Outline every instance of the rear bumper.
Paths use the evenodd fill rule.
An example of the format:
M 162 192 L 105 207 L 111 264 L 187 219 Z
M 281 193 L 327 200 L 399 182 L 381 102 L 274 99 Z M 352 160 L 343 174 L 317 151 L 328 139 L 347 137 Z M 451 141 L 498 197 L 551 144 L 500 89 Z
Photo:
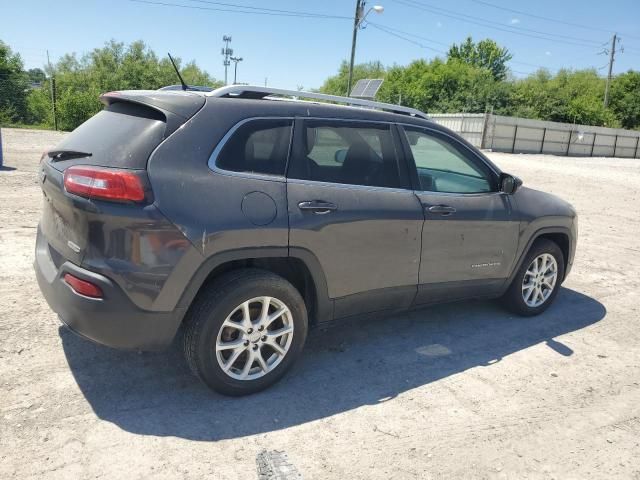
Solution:
M 177 309 L 171 312 L 154 312 L 143 310 L 132 303 L 119 286 L 104 276 L 87 270 L 67 261 L 57 266 L 52 257 L 50 247 L 38 228 L 35 256 L 35 271 L 40 290 L 51 308 L 72 331 L 97 343 L 120 349 L 156 350 L 167 347 L 173 340 L 184 313 L 184 309 Z M 66 272 L 98 285 L 104 293 L 104 297 L 100 299 L 86 297 L 77 293 L 62 279 Z

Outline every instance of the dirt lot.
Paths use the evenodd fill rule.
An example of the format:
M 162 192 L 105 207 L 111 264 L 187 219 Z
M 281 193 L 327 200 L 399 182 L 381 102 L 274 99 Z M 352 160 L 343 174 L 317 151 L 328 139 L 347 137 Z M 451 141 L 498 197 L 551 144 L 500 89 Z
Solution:
M 39 293 L 32 269 L 34 240 L 41 202 L 36 173 L 40 152 L 62 137 L 56 133 L 5 129 L 5 167 L 0 173 L 0 479 L 141 478 L 256 479 L 256 455 L 263 449 L 287 452 L 291 464 L 307 479 L 470 478 L 613 478 L 640 479 L 640 162 L 620 159 L 580 159 L 545 156 L 490 154 L 503 169 L 521 176 L 527 185 L 553 192 L 572 202 L 580 214 L 580 240 L 574 268 L 554 306 L 541 317 L 526 319 L 513 317 L 491 302 L 474 302 L 437 307 L 389 319 L 356 323 L 311 334 L 303 359 L 278 386 L 252 397 L 232 399 L 211 393 L 189 374 L 178 349 L 156 354 L 123 353 L 90 344 L 61 328 Z

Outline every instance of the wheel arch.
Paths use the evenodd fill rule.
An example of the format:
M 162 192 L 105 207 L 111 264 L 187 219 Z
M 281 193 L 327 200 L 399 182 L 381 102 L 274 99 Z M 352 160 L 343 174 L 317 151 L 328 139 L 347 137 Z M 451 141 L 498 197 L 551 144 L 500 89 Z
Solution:
M 536 241 L 540 239 L 547 239 L 552 241 L 557 244 L 563 253 L 564 259 L 564 267 L 565 274 L 561 281 L 562 282 L 566 277 L 568 270 L 571 251 L 571 232 L 569 228 L 565 227 L 546 227 L 535 231 L 530 237 L 525 247 L 520 254 L 517 262 L 515 263 L 511 273 L 505 285 L 505 290 L 510 285 L 520 268 L 522 263 Z
M 247 249 L 241 249 L 222 252 L 207 259 L 199 268 L 188 283 L 178 303 L 178 307 L 186 312 L 198 293 L 203 287 L 222 275 L 231 271 L 246 268 L 257 268 L 272 272 L 286 279 L 297 289 L 305 301 L 311 325 L 331 320 L 333 316 L 333 303 L 328 297 L 326 281 L 323 271 L 316 257 L 312 253 L 302 249 L 294 249 L 290 252 L 285 248 Z

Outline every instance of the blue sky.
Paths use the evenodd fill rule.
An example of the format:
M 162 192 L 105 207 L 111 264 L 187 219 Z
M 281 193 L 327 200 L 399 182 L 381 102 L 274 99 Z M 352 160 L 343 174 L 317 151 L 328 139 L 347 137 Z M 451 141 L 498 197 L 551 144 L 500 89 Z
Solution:
M 193 59 L 218 79 L 224 75 L 220 52 L 223 34 L 232 35 L 234 52 L 245 59 L 239 66 L 239 81 L 262 85 L 267 77 L 269 85 L 290 88 L 301 85 L 307 88 L 318 87 L 327 76 L 333 74 L 342 60 L 349 57 L 353 20 L 336 18 L 306 18 L 226 12 L 134 2 L 127 0 L 38 0 L 23 0 L 16 2 L 1 0 L 0 5 L 0 38 L 22 55 L 28 67 L 43 66 L 48 48 L 53 61 L 66 52 L 85 53 L 111 39 L 126 42 L 142 39 L 160 55 L 168 51 L 184 60 Z M 383 4 L 385 13 L 369 15 L 374 24 L 359 32 L 356 62 L 379 60 L 387 65 L 404 64 L 418 58 L 434 58 L 452 42 L 460 42 L 469 34 L 475 39 L 492 38 L 508 48 L 514 56 L 511 66 L 518 77 L 535 70 L 538 64 L 554 71 L 561 67 L 603 67 L 607 62 L 606 55 L 599 55 L 615 30 L 620 34 L 625 51 L 617 56 L 614 73 L 640 68 L 640 0 L 614 0 L 607 2 L 591 0 L 544 0 L 528 1 L 506 0 L 369 0 L 368 5 Z M 355 0 L 269 0 L 220 0 L 222 3 L 353 17 Z M 149 0 L 205 8 L 233 8 L 199 0 Z M 552 18 L 566 23 L 555 22 L 493 7 L 489 4 L 535 15 Z M 590 28 L 569 25 L 565 23 L 579 24 Z M 598 70 L 604 76 L 606 68 Z M 393 36 L 391 31 L 405 38 Z

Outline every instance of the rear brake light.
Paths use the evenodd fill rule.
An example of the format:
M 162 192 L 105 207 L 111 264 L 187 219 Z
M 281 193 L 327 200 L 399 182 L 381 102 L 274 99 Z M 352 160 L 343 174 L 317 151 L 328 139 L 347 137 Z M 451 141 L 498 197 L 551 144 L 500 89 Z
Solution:
M 97 286 L 90 282 L 83 280 L 68 273 L 65 273 L 64 277 L 64 281 L 76 292 L 80 294 L 88 297 L 97 298 L 102 298 L 103 296 L 102 290 Z
M 145 190 L 141 179 L 137 174 L 130 171 L 87 166 L 73 166 L 66 169 L 64 175 L 64 181 L 65 189 L 70 193 L 88 198 L 117 201 L 130 201 L 139 202 L 145 199 Z

